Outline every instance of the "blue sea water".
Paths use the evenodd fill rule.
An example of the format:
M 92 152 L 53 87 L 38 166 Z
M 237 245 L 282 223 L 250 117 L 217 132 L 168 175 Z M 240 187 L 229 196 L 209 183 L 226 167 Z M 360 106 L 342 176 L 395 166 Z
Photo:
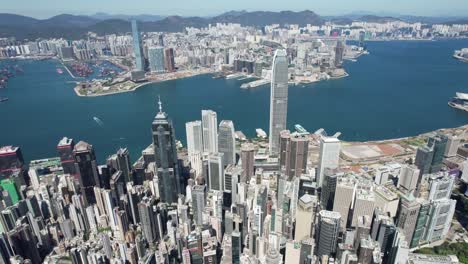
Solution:
M 268 85 L 249 90 L 239 89 L 243 81 L 219 79 L 213 79 L 211 75 L 205 75 L 148 85 L 134 92 L 93 98 L 82 98 L 74 95 L 72 80 L 65 72 L 61 75 L 56 72 L 57 60 L 41 61 L 17 61 L 25 73 L 12 78 L 5 89 L 0 89 L 0 96 L 7 96 L 11 100 L 0 104 L 0 145 L 16 145 L 22 147 L 24 156 L 27 160 L 56 156 L 56 144 L 64 136 L 86 141 L 94 145 L 100 163 L 120 147 L 128 147 L 133 160 L 137 158 L 141 152 L 151 141 L 151 123 L 157 111 L 157 96 L 161 96 L 163 107 L 174 121 L 177 138 L 185 142 L 185 122 L 200 119 L 201 109 L 212 109 L 218 113 L 218 121 L 225 119 L 233 120 L 236 130 L 242 130 L 247 136 L 255 136 L 255 128 L 262 128 L 268 132 L 270 91 Z M 468 92 L 468 65 L 452 58 L 453 50 L 468 47 L 468 40 L 442 40 L 438 41 L 412 41 L 368 42 L 369 55 L 362 56 L 357 62 L 348 62 L 344 65 L 350 76 L 346 78 L 321 82 L 303 86 L 289 86 L 288 128 L 293 129 L 294 124 L 300 124 L 311 132 L 324 127 L 328 133 L 342 132 L 341 139 L 352 141 L 376 140 L 411 136 L 441 128 L 461 126 L 468 123 L 468 113 L 450 108 L 446 102 L 458 92 Z M 102 124 L 96 122 L 93 117 L 98 117 Z

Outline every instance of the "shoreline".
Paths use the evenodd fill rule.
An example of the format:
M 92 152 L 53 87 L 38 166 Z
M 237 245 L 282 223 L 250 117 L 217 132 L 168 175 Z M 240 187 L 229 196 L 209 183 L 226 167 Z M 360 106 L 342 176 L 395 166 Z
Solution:
M 178 78 L 172 78 L 164 80 L 148 80 L 144 82 L 138 84 L 130 89 L 126 90 L 118 90 L 107 92 L 95 94 L 82 94 L 79 92 L 80 88 L 80 85 L 75 86 L 73 89 L 76 95 L 80 97 L 96 97 L 113 95 L 123 93 L 133 92 L 142 87 L 152 84 L 165 82 L 169 81 L 180 80 L 206 74 L 213 74 L 217 72 L 215 71 L 208 71 L 204 72 L 195 72 L 187 76 L 182 77 Z M 119 84 L 115 84 L 113 85 L 117 85 Z

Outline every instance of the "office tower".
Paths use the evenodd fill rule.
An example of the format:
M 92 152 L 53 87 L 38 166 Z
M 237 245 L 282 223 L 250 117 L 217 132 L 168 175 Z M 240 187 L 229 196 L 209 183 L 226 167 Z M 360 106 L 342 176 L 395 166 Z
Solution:
M 273 60 L 272 67 L 271 89 L 270 106 L 270 114 L 269 137 L 269 148 L 270 154 L 278 154 L 279 150 L 279 140 L 280 132 L 286 129 L 287 110 L 288 102 L 288 63 L 286 50 L 276 50 Z
M 237 230 L 233 231 L 231 236 L 232 242 L 232 264 L 239 264 L 240 262 L 240 256 L 242 252 L 241 242 L 242 244 L 241 237 L 241 233 L 236 229 Z
M 380 252 L 379 243 L 370 239 L 361 239 L 358 250 L 358 263 L 368 263 L 372 264 L 377 263 L 381 263 L 380 258 Z M 374 258 L 374 252 L 377 252 L 376 256 Z
M 468 183 L 468 159 L 466 159 L 462 164 L 462 172 L 461 179 L 463 182 Z
M 20 147 L 6 146 L 0 148 L 0 179 L 8 178 L 12 175 L 17 171 L 22 170 L 24 165 L 24 161 L 22 153 Z
M 33 264 L 37 264 L 41 263 L 41 258 L 37 246 L 36 247 L 37 242 L 36 238 L 35 238 L 30 226 L 27 224 L 23 224 L 17 226 L 12 230 L 7 233 L 8 238 L 10 246 L 15 255 L 18 255 L 26 259 L 29 259 Z
M 409 245 L 413 236 L 415 229 L 421 205 L 414 197 L 411 193 L 410 195 L 401 196 L 401 201 L 399 213 L 396 224 L 398 228 L 400 228 L 405 237 L 407 244 Z
M 426 223 L 429 216 L 430 204 L 427 200 L 419 199 L 417 199 L 418 203 L 420 203 L 420 207 L 413 234 L 410 245 L 410 248 L 413 248 L 419 246 L 420 241 L 423 239 L 423 235 L 426 229 Z
M 336 68 L 342 67 L 344 51 L 345 50 L 345 46 L 341 40 L 337 41 L 337 44 L 335 48 L 335 59 L 334 63 Z
M 236 153 L 235 146 L 236 148 L 235 137 L 235 131 L 233 122 L 230 120 L 222 120 L 220 123 L 218 133 L 218 151 L 223 154 L 223 165 L 226 166 L 230 164 L 235 166 L 236 162 Z
M 76 174 L 73 155 L 73 150 L 75 145 L 73 139 L 65 137 L 58 142 L 57 149 L 60 158 L 62 167 L 65 174 L 75 175 Z
M 298 205 L 296 212 L 296 222 L 295 235 L 294 237 L 295 241 L 299 241 L 311 238 L 312 234 L 312 226 L 314 223 L 315 213 L 315 209 L 317 206 L 317 197 L 308 194 L 304 194 L 299 200 Z
M 396 216 L 399 204 L 399 198 L 397 194 L 386 187 L 381 185 L 374 187 L 375 208 L 379 208 L 382 212 L 387 213 L 392 217 Z
M 172 121 L 164 111 L 163 113 L 161 101 L 159 99 L 159 111 L 152 124 L 153 145 L 155 157 L 155 161 L 157 168 L 157 174 L 159 182 L 159 192 L 161 201 L 169 204 L 177 202 L 178 196 L 181 193 L 179 167 L 177 158 L 177 154 L 175 142 L 175 133 Z
M 322 206 L 325 210 L 331 211 L 333 209 L 333 205 L 335 194 L 337 182 L 339 176 L 343 176 L 344 174 L 336 170 L 326 169 L 324 171 L 324 182 L 321 191 L 320 201 Z
M 136 20 L 132 20 L 131 23 L 132 27 L 133 45 L 134 53 L 136 64 L 136 70 L 141 71 L 145 71 L 145 62 L 143 52 L 143 44 L 142 42 L 140 33 L 138 29 L 138 25 Z
M 100 187 L 101 185 L 98 173 L 97 166 L 96 157 L 94 151 L 93 146 L 83 141 L 79 141 L 75 146 L 73 151 L 73 155 L 75 162 L 75 166 L 76 176 L 81 188 L 82 192 L 86 198 L 89 203 L 94 203 L 95 199 L 93 187 Z
M 174 72 L 175 70 L 174 53 L 174 49 L 172 48 L 168 48 L 164 50 L 164 62 L 165 70 L 168 72 Z
M 430 173 L 436 173 L 440 171 L 443 165 L 443 161 L 446 148 L 447 144 L 448 138 L 446 135 L 442 134 L 437 134 L 434 136 L 429 137 L 427 144 L 430 147 L 434 150 L 434 153 L 430 169 Z
M 299 242 L 291 240 L 290 240 L 286 242 L 285 263 L 292 264 L 299 264 L 300 262 L 300 257 L 301 245 Z
M 319 212 L 318 228 L 317 233 L 317 255 L 320 259 L 323 256 L 330 256 L 336 252 L 337 241 L 340 230 L 341 214 L 337 212 L 323 210 Z
M 124 182 L 129 182 L 133 180 L 132 173 L 132 168 L 131 166 L 129 152 L 127 148 L 119 148 L 119 149 L 116 154 L 113 155 L 108 158 L 108 166 L 112 169 L 110 173 L 114 173 L 116 171 L 121 171 Z
M 192 201 L 193 217 L 195 222 L 197 226 L 199 226 L 203 225 L 203 212 L 205 207 L 206 199 L 206 186 L 204 185 L 194 185 L 192 191 Z
M 454 177 L 445 172 L 443 173 L 432 174 L 428 175 L 429 189 L 429 195 L 428 200 L 430 201 L 434 201 L 446 199 L 450 199 L 454 184 Z
M 378 242 L 380 246 L 381 252 L 386 259 L 388 257 L 391 251 L 391 241 L 393 241 L 393 237 L 396 231 L 396 227 L 393 221 L 393 218 L 389 217 L 384 214 L 376 214 L 374 220 L 372 228 L 372 239 Z M 377 208 L 376 211 L 377 213 Z
M 448 136 L 448 139 L 445 151 L 444 153 L 445 157 L 453 157 L 457 155 L 457 152 L 461 142 L 461 138 L 456 136 Z
M 392 242 L 392 248 L 390 256 L 386 263 L 405 264 L 406 264 L 408 260 L 409 250 L 407 240 L 402 230 L 397 228 L 397 230 L 395 233 L 394 238 Z
M 364 215 L 362 216 L 358 216 L 357 219 L 357 223 L 355 227 L 355 236 L 353 244 L 353 248 L 357 249 L 362 239 L 367 239 L 371 233 L 371 230 L 372 216 Z
M 426 224 L 426 228 L 423 236 L 421 240 L 425 242 L 430 243 L 441 240 L 445 239 L 445 238 L 449 231 L 455 210 L 456 200 L 444 198 L 436 201 L 431 202 Z
M 333 211 L 340 213 L 341 218 L 341 222 L 340 226 L 343 232 L 346 228 L 348 216 L 353 198 L 354 196 L 355 182 L 345 176 L 338 179 L 335 194 L 333 206 Z
M 430 173 L 431 165 L 433 159 L 434 153 L 434 151 L 432 147 L 426 146 L 422 146 L 417 149 L 414 165 L 415 164 L 420 171 L 420 177 L 424 174 Z M 419 180 L 418 183 L 419 185 Z
M 241 147 L 241 155 L 242 173 L 242 177 L 241 181 L 244 182 L 249 182 L 250 178 L 254 176 L 254 163 L 255 147 L 253 144 L 249 143 L 243 143 Z
M 408 165 L 406 164 L 402 166 L 399 177 L 397 187 L 405 193 L 409 193 L 414 191 L 416 189 L 420 172 L 418 168 L 414 165 Z
M 291 134 L 289 130 L 284 130 L 280 132 L 280 168 L 283 173 L 287 175 L 290 180 L 294 177 L 299 177 L 306 172 L 307 166 L 309 137 L 295 133 Z
M 224 190 L 224 171 L 223 160 L 224 158 L 222 153 L 213 153 L 208 156 L 208 163 L 209 185 L 209 190 L 213 190 L 222 191 Z
M 202 133 L 203 135 L 202 126 L 202 122 L 198 120 L 197 121 L 187 122 L 186 124 L 186 128 L 187 146 L 188 154 L 191 155 L 195 153 L 199 153 L 203 152 L 203 144 Z
M 164 65 L 164 48 L 162 47 L 149 47 L 148 49 L 148 53 L 149 67 L 151 71 L 157 73 L 161 73 L 165 72 Z
M 139 215 L 141 222 L 142 231 L 144 236 L 149 243 L 153 243 L 158 239 L 160 235 L 157 228 L 158 225 L 156 212 L 154 210 L 156 207 L 155 201 L 145 197 L 138 205 L 138 209 Z
M 217 127 L 218 129 L 217 118 L 217 113 L 211 110 L 202 110 L 202 115 L 203 137 L 203 150 L 204 152 L 213 153 L 218 152 L 218 134 Z
M 320 141 L 320 149 L 318 169 L 317 182 L 318 186 L 322 187 L 323 183 L 323 172 L 325 168 L 332 169 L 337 169 L 339 165 L 339 157 L 341 148 L 341 144 L 338 138 L 321 136 Z

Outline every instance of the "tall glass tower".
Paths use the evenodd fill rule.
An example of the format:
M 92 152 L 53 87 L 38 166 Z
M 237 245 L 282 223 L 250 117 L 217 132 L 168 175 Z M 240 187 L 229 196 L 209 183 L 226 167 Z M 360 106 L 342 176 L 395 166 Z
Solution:
M 132 20 L 131 22 L 132 28 L 133 42 L 133 46 L 136 63 L 136 69 L 142 71 L 146 70 L 145 69 L 145 63 L 143 53 L 143 49 L 141 37 L 140 33 L 138 29 L 138 25 L 136 20 Z
M 273 60 L 272 68 L 270 112 L 269 144 L 269 148 L 270 154 L 277 154 L 279 150 L 279 140 L 280 132 L 286 129 L 287 108 L 288 94 L 288 66 L 286 50 L 276 50 Z
M 175 142 L 175 131 L 171 120 L 166 113 L 162 111 L 161 103 L 159 100 L 159 111 L 152 124 L 153 147 L 154 149 L 155 161 L 157 168 L 157 173 L 159 184 L 160 200 L 168 204 L 177 203 L 178 195 L 181 192 L 179 171 L 177 154 Z

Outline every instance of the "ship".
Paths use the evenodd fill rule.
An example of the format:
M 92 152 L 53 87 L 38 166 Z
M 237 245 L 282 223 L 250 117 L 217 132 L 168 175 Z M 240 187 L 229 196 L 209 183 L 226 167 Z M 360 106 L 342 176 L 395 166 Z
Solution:
M 61 68 L 57 68 L 56 71 L 58 74 L 63 74 L 63 70 Z
M 466 93 L 461 93 L 457 92 L 455 97 L 451 99 L 448 103 L 449 106 L 453 108 L 461 110 L 466 111 L 468 112 L 468 94 Z
M 98 117 L 93 117 L 94 120 L 98 125 L 102 127 L 104 124 Z
M 7 97 L 0 97 L 0 102 L 4 102 L 9 100 L 9 98 Z
M 454 58 L 459 60 L 463 62 L 468 62 L 468 48 L 464 48 L 460 50 L 456 50 L 453 55 Z

